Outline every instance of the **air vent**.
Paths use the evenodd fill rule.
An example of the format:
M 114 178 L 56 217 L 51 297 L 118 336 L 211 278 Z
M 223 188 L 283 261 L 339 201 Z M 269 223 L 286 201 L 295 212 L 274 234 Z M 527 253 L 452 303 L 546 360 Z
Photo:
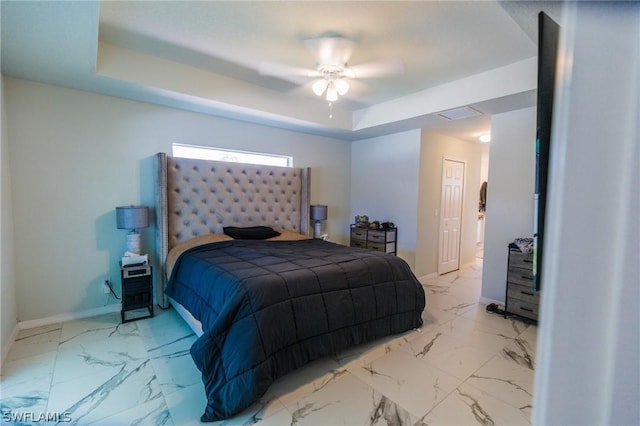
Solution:
M 479 111 L 474 109 L 468 106 L 462 107 L 448 110 L 435 114 L 442 117 L 448 120 L 456 120 L 481 115 L 483 114 Z

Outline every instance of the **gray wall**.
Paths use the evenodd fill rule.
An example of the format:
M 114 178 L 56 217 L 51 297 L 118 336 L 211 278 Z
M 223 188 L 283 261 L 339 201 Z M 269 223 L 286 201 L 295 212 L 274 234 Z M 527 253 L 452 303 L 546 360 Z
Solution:
M 533 203 L 535 172 L 535 156 L 536 108 L 527 108 L 511 112 L 494 115 L 492 119 L 492 140 L 490 144 L 485 230 L 482 296 L 486 300 L 505 302 L 508 244 L 518 237 L 533 237 Z
M 417 211 L 420 157 L 420 129 L 412 131 L 352 142 L 351 183 L 351 211 L 350 220 L 354 221 L 355 214 L 367 214 L 371 220 L 390 221 L 394 222 L 398 228 L 398 253 L 413 269 L 415 265 Z
M 312 167 L 312 202 L 329 205 L 329 219 L 324 227 L 335 242 L 348 241 L 349 192 L 351 145 L 346 142 L 241 122 L 5 77 L 4 95 L 6 100 L 12 185 L 14 225 L 14 244 L 17 315 L 20 321 L 31 320 L 98 309 L 107 304 L 115 305 L 117 301 L 112 298 L 107 301 L 99 286 L 107 276 L 113 280 L 120 293 L 118 261 L 125 249 L 125 231 L 115 228 L 115 206 L 131 204 L 153 205 L 153 155 L 160 151 L 171 153 L 171 142 L 177 142 L 292 155 L 296 166 Z M 154 227 L 142 230 L 144 251 L 150 251 L 153 243 Z M 3 316 L 6 308 L 3 294 Z M 3 245 L 8 242 L 2 234 Z

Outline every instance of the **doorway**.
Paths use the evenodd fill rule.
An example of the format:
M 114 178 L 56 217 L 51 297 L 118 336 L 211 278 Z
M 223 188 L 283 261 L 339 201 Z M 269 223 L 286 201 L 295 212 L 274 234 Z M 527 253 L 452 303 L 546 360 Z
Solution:
M 460 269 L 460 253 L 461 231 L 463 201 L 464 179 L 466 165 L 464 161 L 460 161 L 444 158 L 443 161 L 440 212 L 438 276 Z

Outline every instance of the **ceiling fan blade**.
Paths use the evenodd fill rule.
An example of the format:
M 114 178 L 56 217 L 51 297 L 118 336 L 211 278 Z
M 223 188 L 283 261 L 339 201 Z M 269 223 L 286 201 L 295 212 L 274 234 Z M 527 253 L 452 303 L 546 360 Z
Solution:
M 322 76 L 317 70 L 293 66 L 271 62 L 261 62 L 259 65 L 258 70 L 261 75 L 280 77 L 289 77 L 296 76 L 316 78 Z
M 347 67 L 344 72 L 345 76 L 352 78 L 372 78 L 393 76 L 402 75 L 404 72 L 404 65 L 402 61 L 398 59 L 388 59 L 390 60 L 385 60 L 369 62 L 353 66 Z
M 322 37 L 304 40 L 305 44 L 316 60 L 317 64 L 326 65 L 332 65 L 340 67 L 347 63 L 353 52 L 354 45 L 354 41 L 344 37 L 338 36 L 334 36 L 332 37 Z

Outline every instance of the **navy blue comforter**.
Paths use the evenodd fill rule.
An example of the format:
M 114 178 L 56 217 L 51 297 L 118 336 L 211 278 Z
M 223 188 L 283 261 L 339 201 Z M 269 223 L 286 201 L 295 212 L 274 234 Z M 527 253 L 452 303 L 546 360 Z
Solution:
M 422 324 L 421 314 L 425 306 L 424 290 L 407 265 L 401 258 L 368 250 L 351 248 L 320 240 L 268 241 L 240 240 L 213 243 L 191 249 L 179 257 L 165 292 L 190 311 L 202 324 L 204 333 L 191 347 L 191 354 L 202 375 L 208 402 L 201 421 L 214 421 L 229 418 L 242 410 L 263 395 L 276 378 L 317 358 L 336 353 L 351 346 L 418 327 Z

